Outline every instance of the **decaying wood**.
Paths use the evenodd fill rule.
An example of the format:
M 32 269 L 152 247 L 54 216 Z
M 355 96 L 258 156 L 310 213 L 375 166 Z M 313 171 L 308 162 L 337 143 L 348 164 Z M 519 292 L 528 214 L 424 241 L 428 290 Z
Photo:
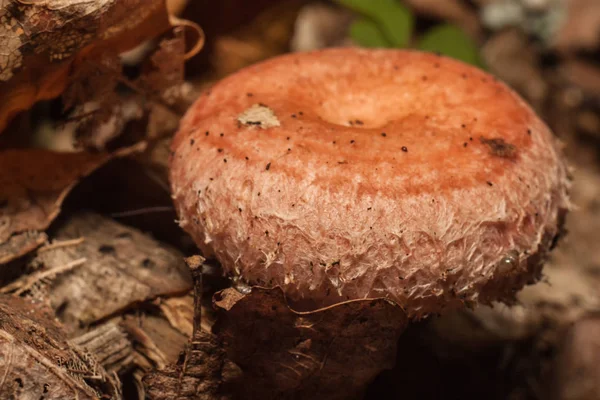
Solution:
M 110 373 L 114 372 L 121 373 L 131 368 L 134 360 L 132 345 L 126 334 L 120 326 L 112 321 L 99 326 L 92 330 L 86 333 L 71 339 L 70 342 L 78 346 L 87 352 L 94 355 L 100 364 Z
M 29 400 L 48 399 L 95 399 L 105 396 L 112 399 L 121 399 L 120 383 L 115 377 L 107 373 L 92 355 L 68 343 L 60 326 L 55 322 L 51 310 L 27 300 L 9 296 L 1 296 L 0 304 L 0 398 Z
M 0 132 L 4 129 L 10 118 L 18 112 L 27 109 L 37 101 L 56 97 L 66 88 L 73 70 L 86 61 L 94 58 L 108 49 L 113 53 L 118 53 L 132 48 L 138 44 L 167 30 L 170 26 L 164 0 L 107 0 L 95 1 L 47 0 L 35 1 L 13 0 L 0 0 L 0 46 L 3 50 L 0 56 Z
M 160 243 L 134 229 L 94 214 L 79 214 L 71 218 L 56 233 L 55 238 L 61 240 L 84 237 L 86 241 L 75 247 L 66 247 L 42 253 L 36 261 L 49 265 L 63 264 L 67 261 L 84 257 L 88 260 L 84 266 L 73 273 L 58 278 L 48 287 L 51 304 L 59 311 L 59 317 L 71 324 L 87 324 L 97 321 L 137 303 L 162 295 L 172 295 L 188 291 L 191 286 L 191 279 L 183 261 L 182 255 L 176 250 Z
M 349 301 L 310 312 L 296 312 L 289 307 L 280 288 L 266 289 L 254 287 L 249 294 L 241 295 L 234 289 L 227 289 L 215 295 L 215 305 L 218 311 L 218 319 L 214 329 L 221 340 L 229 358 L 243 370 L 245 382 L 243 388 L 246 398 L 285 398 L 302 399 L 318 398 L 337 399 L 360 398 L 368 383 L 383 370 L 391 367 L 395 364 L 396 342 L 408 321 L 405 313 L 400 307 L 384 299 L 372 299 Z
M 0 185 L 2 189 L 0 196 L 0 264 L 5 263 L 34 249 L 42 243 L 43 232 L 56 217 L 60 211 L 63 200 L 78 181 L 114 157 L 124 156 L 143 149 L 146 145 L 142 143 L 134 146 L 122 149 L 115 153 L 60 153 L 36 149 L 14 150 L 5 150 L 0 152 Z M 12 247 L 12 253 L 7 252 Z
M 96 214 L 82 212 L 66 220 L 56 231 L 52 238 L 59 241 L 76 240 L 69 245 L 49 247 L 38 253 L 30 263 L 30 267 L 37 270 L 34 274 L 22 277 L 10 285 L 7 290 L 48 298 L 57 315 L 72 331 L 106 318 L 136 304 L 159 296 L 186 293 L 191 287 L 191 280 L 181 254 L 176 250 L 158 242 L 137 230 Z

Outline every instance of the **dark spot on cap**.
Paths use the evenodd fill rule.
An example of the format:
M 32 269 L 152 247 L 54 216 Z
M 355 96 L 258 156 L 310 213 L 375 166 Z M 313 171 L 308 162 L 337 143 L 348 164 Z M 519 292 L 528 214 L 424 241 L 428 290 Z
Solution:
M 517 151 L 515 146 L 511 144 L 506 142 L 503 138 L 496 138 L 488 139 L 480 136 L 481 143 L 488 146 L 491 154 L 500 157 L 504 158 L 515 159 Z
M 489 181 L 486 181 L 486 182 L 489 186 L 493 186 L 493 183 Z
M 195 141 L 194 139 L 190 139 L 190 145 L 194 145 Z
M 266 170 L 268 171 L 270 169 L 271 165 L 270 161 L 266 166 Z
M 209 131 L 206 131 L 205 134 L 205 136 L 209 136 Z
M 404 152 L 408 152 L 408 148 L 406 146 L 402 146 L 401 150 Z
M 386 137 L 388 135 L 384 132 L 382 132 L 381 135 L 382 137 Z

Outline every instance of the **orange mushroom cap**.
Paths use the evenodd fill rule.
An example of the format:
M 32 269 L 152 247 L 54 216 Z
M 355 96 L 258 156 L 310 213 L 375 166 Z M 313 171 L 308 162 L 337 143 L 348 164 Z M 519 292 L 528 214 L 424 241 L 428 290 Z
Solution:
M 219 82 L 189 109 L 172 144 L 171 181 L 174 200 L 182 227 L 190 233 L 204 253 L 216 257 L 228 274 L 252 285 L 281 286 L 290 300 L 302 307 L 318 307 L 349 299 L 387 297 L 404 307 L 411 316 L 417 317 L 477 301 L 510 300 L 525 283 L 538 279 L 544 258 L 559 230 L 569 204 L 567 166 L 550 130 L 517 94 L 485 72 L 457 61 L 427 53 L 412 51 L 343 48 L 281 56 L 245 69 Z

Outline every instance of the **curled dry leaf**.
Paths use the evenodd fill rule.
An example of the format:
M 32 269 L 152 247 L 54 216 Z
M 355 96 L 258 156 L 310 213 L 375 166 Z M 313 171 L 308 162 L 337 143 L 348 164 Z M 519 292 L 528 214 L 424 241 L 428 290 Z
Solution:
M 394 366 L 397 340 L 407 323 L 407 316 L 401 308 L 386 299 L 369 299 L 348 301 L 310 312 L 297 312 L 289 308 L 281 288 L 267 289 L 254 287 L 249 294 L 243 295 L 233 289 L 227 289 L 215 295 L 215 303 L 219 316 L 214 331 L 222 339 L 229 358 L 242 368 L 247 383 L 244 387 L 246 398 L 312 398 L 345 399 L 360 395 L 371 380 L 380 372 Z
M 92 213 L 81 213 L 70 218 L 55 232 L 54 239 L 60 241 L 84 238 L 72 245 L 55 247 L 38 253 L 31 263 L 35 266 L 44 266 L 32 275 L 23 277 L 5 288 L 42 297 L 48 297 L 59 318 L 73 330 L 105 318 L 135 304 L 158 296 L 185 293 L 191 288 L 191 278 L 181 255 L 178 251 L 147 236 L 137 230 Z
M 4 129 L 7 123 L 14 114 L 28 108 L 37 101 L 58 96 L 65 88 L 73 71 L 85 60 L 108 49 L 112 52 L 121 52 L 132 48 L 147 39 L 156 36 L 170 27 L 164 0 L 108 0 L 96 1 L 44 0 L 40 1 L 0 0 L 0 48 L 4 49 L 0 57 L 0 132 Z
M 112 376 L 108 374 L 92 355 L 67 342 L 63 331 L 55 321 L 51 310 L 23 299 L 3 295 L 0 299 L 0 361 L 0 374 L 2 378 L 0 388 L 0 398 L 11 399 L 96 399 L 100 397 L 114 399 L 121 399 L 120 385 Z
M 140 144 L 120 150 L 115 153 L 60 153 L 35 149 L 20 149 L 0 151 L 0 211 L 0 264 L 13 260 L 40 245 L 45 237 L 42 233 L 56 217 L 60 211 L 61 205 L 66 196 L 78 181 L 114 157 L 124 156 L 143 149 L 146 145 Z

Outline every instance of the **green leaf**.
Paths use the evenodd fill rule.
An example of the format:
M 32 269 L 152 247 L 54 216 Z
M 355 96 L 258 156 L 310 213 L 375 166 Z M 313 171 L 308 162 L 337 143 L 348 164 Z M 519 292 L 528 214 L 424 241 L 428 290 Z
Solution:
M 383 48 L 390 47 L 390 43 L 386 38 L 375 22 L 368 19 L 364 18 L 356 21 L 350 26 L 350 36 L 355 43 L 363 47 L 378 48 Z
M 456 26 L 448 24 L 443 24 L 435 27 L 426 32 L 420 41 L 418 48 L 422 50 L 437 52 L 445 55 L 474 65 L 479 67 L 483 67 L 483 63 L 480 57 L 477 45 L 466 33 Z
M 406 47 L 409 43 L 414 27 L 414 17 L 409 9 L 395 0 L 335 0 L 340 4 L 373 20 L 392 47 Z

